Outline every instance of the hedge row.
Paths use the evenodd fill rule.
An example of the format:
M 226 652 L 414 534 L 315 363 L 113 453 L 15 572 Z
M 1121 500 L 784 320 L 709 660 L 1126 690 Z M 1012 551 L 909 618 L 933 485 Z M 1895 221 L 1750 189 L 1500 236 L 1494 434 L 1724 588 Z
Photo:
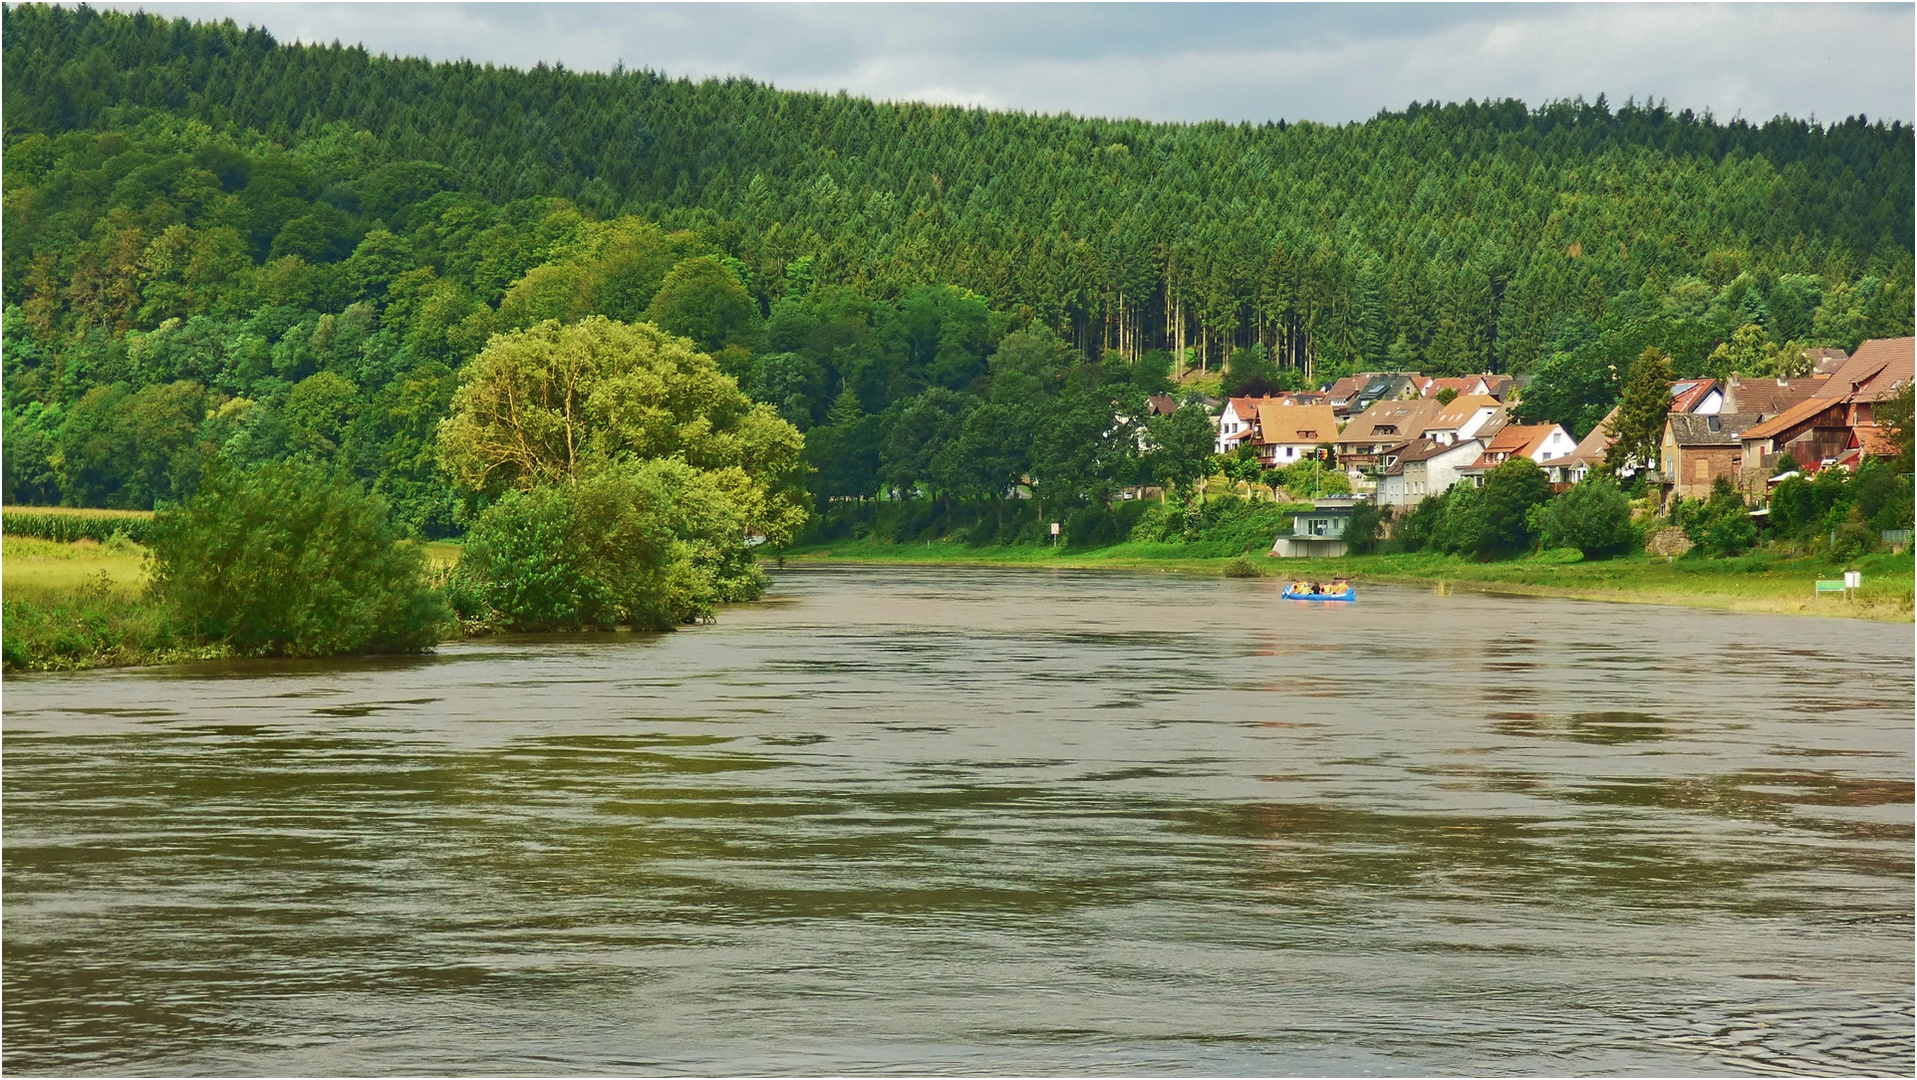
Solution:
M 104 516 L 51 508 L 41 509 L 6 508 L 0 515 L 0 531 L 7 535 L 68 542 L 86 539 L 104 542 L 117 532 L 136 543 L 146 543 L 152 520 L 150 516 Z

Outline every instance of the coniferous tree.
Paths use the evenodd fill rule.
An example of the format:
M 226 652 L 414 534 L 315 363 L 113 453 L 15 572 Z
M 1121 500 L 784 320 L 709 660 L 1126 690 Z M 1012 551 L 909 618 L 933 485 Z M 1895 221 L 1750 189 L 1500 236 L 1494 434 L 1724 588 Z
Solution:
M 1615 420 L 1616 441 L 1607 453 L 1605 461 L 1607 470 L 1615 473 L 1628 469 L 1654 469 L 1658 464 L 1664 429 L 1671 407 L 1670 385 L 1673 379 L 1670 358 L 1658 348 L 1646 348 L 1629 369 Z

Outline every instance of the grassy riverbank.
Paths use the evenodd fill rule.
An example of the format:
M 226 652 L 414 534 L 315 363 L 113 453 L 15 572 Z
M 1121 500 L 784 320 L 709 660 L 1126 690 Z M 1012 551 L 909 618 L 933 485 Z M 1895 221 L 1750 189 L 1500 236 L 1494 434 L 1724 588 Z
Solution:
M 843 541 L 787 551 L 785 558 L 798 563 L 878 563 L 1106 568 L 1214 575 L 1228 572 L 1278 578 L 1325 578 L 1345 576 L 1364 581 L 1627 602 L 1670 604 L 1751 612 L 1839 616 L 1907 623 L 1913 619 L 1913 558 L 1907 554 L 1873 554 L 1842 566 L 1822 558 L 1794 558 L 1766 551 L 1729 559 L 1661 559 L 1642 555 L 1605 561 L 1568 561 L 1563 552 L 1496 563 L 1478 563 L 1451 556 L 1411 554 L 1284 560 L 1252 556 L 1238 561 L 1230 553 L 1208 551 L 1204 545 L 1130 543 L 1079 551 L 1030 546 L 976 548 L 954 543 L 906 544 Z M 1844 569 L 1861 570 L 1865 585 L 1849 599 L 1813 593 L 1815 580 L 1840 577 Z
M 0 647 L 5 671 L 50 671 L 165 663 L 229 655 L 226 646 L 205 644 L 179 632 L 164 610 L 146 598 L 146 549 L 123 540 L 101 543 L 85 539 L 71 544 L 9 534 L 0 540 L 0 586 L 5 592 L 0 608 Z

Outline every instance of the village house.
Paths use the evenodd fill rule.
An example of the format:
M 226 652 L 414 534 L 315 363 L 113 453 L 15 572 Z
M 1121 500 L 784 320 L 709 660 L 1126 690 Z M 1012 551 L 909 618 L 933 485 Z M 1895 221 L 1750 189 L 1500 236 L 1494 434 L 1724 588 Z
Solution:
M 1362 373 L 1337 380 L 1327 390 L 1328 402 L 1340 418 L 1361 413 L 1379 400 L 1405 400 L 1420 397 L 1419 388 L 1425 380 L 1418 373 Z
M 1286 405 L 1266 403 L 1259 407 L 1256 453 L 1260 461 L 1270 467 L 1283 467 L 1310 456 L 1322 444 L 1333 444 L 1338 436 L 1336 417 L 1329 405 Z
M 1876 421 L 1876 403 L 1897 393 L 1917 376 L 1917 338 L 1901 338 L 1867 340 L 1818 386 L 1810 398 L 1742 432 L 1740 487 L 1755 493 L 1764 491 L 1781 455 L 1788 454 L 1808 474 L 1828 465 L 1859 461 L 1863 456 L 1889 453 L 1889 445 Z
M 1337 439 L 1338 460 L 1347 467 L 1347 471 L 1360 475 L 1381 465 L 1383 456 L 1394 447 L 1408 443 L 1422 435 L 1426 421 L 1444 409 L 1434 399 L 1414 398 L 1409 400 L 1389 400 L 1377 402 L 1347 424 Z
M 1876 402 L 1892 396 L 1912 381 L 1917 372 L 1917 337 L 1890 338 L 1864 341 L 1852 356 L 1818 388 L 1813 397 L 1843 401 L 1848 407 L 1848 419 L 1853 426 L 1875 425 L 1874 408 Z
M 1778 459 L 1786 453 L 1809 472 L 1815 472 L 1826 463 L 1833 462 L 1850 448 L 1852 433 L 1848 420 L 1849 408 L 1845 402 L 1814 397 L 1740 432 L 1740 487 L 1750 491 L 1764 491 L 1764 482 L 1776 469 Z
M 1270 554 L 1279 557 L 1311 557 L 1315 558 L 1344 556 L 1347 550 L 1343 537 L 1354 508 L 1363 499 L 1356 497 L 1315 499 L 1313 509 L 1294 517 L 1292 534 L 1277 537 Z
M 1370 375 L 1353 375 L 1343 377 L 1335 381 L 1325 388 L 1327 402 L 1342 419 L 1349 415 L 1351 403 L 1369 380 Z
M 1429 439 L 1421 439 L 1392 452 L 1393 461 L 1380 475 L 1377 497 L 1379 504 L 1403 508 L 1414 507 L 1425 498 L 1446 491 L 1457 482 L 1459 469 L 1474 462 L 1483 452 L 1484 444 L 1474 438 L 1451 443 L 1443 443 Z
M 1617 410 L 1613 408 L 1575 447 L 1571 455 L 1561 463 L 1567 481 L 1573 484 L 1582 482 L 1592 470 L 1602 467 L 1608 450 L 1616 438 L 1610 426 L 1614 421 Z
M 1568 484 L 1566 466 L 1578 443 L 1558 424 L 1539 424 L 1531 425 L 1507 424 L 1492 437 L 1477 460 L 1457 470 L 1460 481 L 1481 485 L 1483 474 L 1514 457 L 1526 457 L 1544 466 L 1552 484 Z
M 1448 389 L 1453 390 L 1457 396 L 1490 396 L 1500 403 L 1507 401 L 1514 386 L 1514 380 L 1510 375 L 1485 374 L 1453 378 L 1431 378 L 1423 380 L 1420 385 L 1420 395 L 1424 397 L 1435 397 L 1442 391 Z
M 1242 440 L 1255 439 L 1259 405 L 1274 400 L 1270 398 L 1239 397 L 1228 399 L 1218 417 L 1215 452 L 1221 454 L 1232 452 Z
M 1739 477 L 1742 452 L 1740 433 L 1758 423 L 1761 418 L 1755 414 L 1737 413 L 1696 414 L 1692 413 L 1674 413 L 1668 417 L 1660 450 L 1659 466 L 1663 481 L 1672 487 L 1671 495 L 1686 498 L 1709 497 L 1716 479 L 1723 478 L 1735 483 Z
M 1835 465 L 1854 471 L 1865 457 L 1875 457 L 1887 459 L 1896 456 L 1896 447 L 1888 432 L 1877 424 L 1853 426 L 1850 448 L 1836 460 Z
M 1329 405 L 1329 394 L 1324 391 L 1308 391 L 1288 391 L 1275 396 L 1277 403 L 1284 406 L 1307 405 Z
M 1724 396 L 1716 379 L 1707 378 L 1694 380 L 1680 380 L 1672 383 L 1670 390 L 1672 401 L 1670 412 L 1674 413 L 1695 414 L 1714 414 L 1723 410 Z
M 1613 426 L 1618 409 L 1614 406 L 1596 427 L 1577 443 L 1572 452 L 1558 467 L 1554 475 L 1561 474 L 1565 483 L 1580 483 L 1592 470 L 1603 466 L 1609 448 L 1616 440 Z M 1711 415 L 1732 409 L 1727 389 L 1712 379 L 1673 381 L 1668 389 L 1672 399 L 1671 413 Z M 1627 461 L 1623 470 L 1627 475 L 1633 471 L 1638 463 Z M 1762 410 L 1751 409 L 1745 410 L 1762 414 Z
M 1505 407 L 1495 398 L 1488 395 L 1471 395 L 1458 397 L 1424 422 L 1419 436 L 1448 445 L 1460 440 L 1474 438 L 1496 418 L 1502 417 Z

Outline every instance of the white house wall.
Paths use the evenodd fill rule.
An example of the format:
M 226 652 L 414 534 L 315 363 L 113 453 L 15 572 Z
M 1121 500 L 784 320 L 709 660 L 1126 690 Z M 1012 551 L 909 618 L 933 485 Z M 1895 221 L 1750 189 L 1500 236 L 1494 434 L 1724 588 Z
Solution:
M 1576 449 L 1576 443 L 1562 427 L 1556 427 L 1528 456 L 1540 464 L 1558 460 L 1568 456 Z
M 1479 430 L 1496 415 L 1499 410 L 1495 407 L 1482 407 L 1458 429 L 1457 435 L 1460 440 L 1474 438 Z
M 1482 454 L 1483 445 L 1475 440 L 1468 440 L 1426 461 L 1427 487 L 1425 494 L 1432 495 L 1447 490 L 1458 482 L 1458 470 L 1472 463 Z
M 1222 454 L 1227 452 L 1226 437 L 1251 429 L 1253 423 L 1251 419 L 1239 416 L 1236 411 L 1234 404 L 1228 402 L 1219 416 L 1215 441 L 1215 452 Z M 1234 445 L 1243 440 L 1232 440 Z

